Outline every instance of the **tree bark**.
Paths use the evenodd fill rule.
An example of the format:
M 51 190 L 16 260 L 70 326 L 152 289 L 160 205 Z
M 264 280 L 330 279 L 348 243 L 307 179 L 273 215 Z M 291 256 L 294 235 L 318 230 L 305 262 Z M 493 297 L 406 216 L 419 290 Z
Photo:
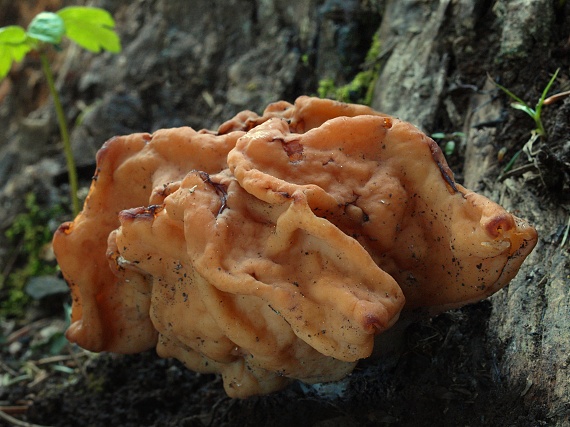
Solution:
M 570 276 L 569 243 L 561 247 L 561 239 L 569 220 L 568 186 L 559 189 L 545 188 L 544 176 L 551 174 L 567 175 L 569 164 L 565 164 L 566 170 L 548 170 L 540 163 L 538 154 L 527 157 L 524 153 L 516 165 L 522 172 L 503 180 L 497 179 L 502 167 L 497 156 L 502 144 L 521 148 L 529 137 L 534 122 L 508 107 L 509 102 L 487 78 L 487 74 L 523 90 L 517 94 L 533 106 L 554 70 L 562 65 L 561 72 L 568 76 L 568 58 L 559 59 L 555 52 L 569 34 L 557 31 L 561 22 L 568 22 L 568 5 L 545 1 L 505 0 L 490 2 L 475 0 L 441 1 L 387 2 L 380 33 L 386 59 L 375 89 L 373 107 L 413 122 L 428 132 L 440 131 L 440 125 L 466 134 L 461 148 L 464 152 L 463 179 L 466 186 L 481 192 L 518 215 L 528 219 L 537 227 L 540 237 L 539 243 L 509 286 L 492 298 L 492 311 L 488 328 L 501 380 L 519 391 L 527 405 L 545 404 L 550 425 L 564 426 L 570 424 Z M 569 136 L 566 132 L 565 147 L 553 147 L 567 157 Z M 545 149 L 543 145 L 557 141 L 539 140 L 533 148 L 538 151 Z M 557 107 L 549 107 L 542 115 L 552 115 Z M 563 124 L 567 132 L 569 124 L 567 115 Z M 455 96 L 463 84 L 463 96 Z M 469 55 L 479 58 L 475 65 Z

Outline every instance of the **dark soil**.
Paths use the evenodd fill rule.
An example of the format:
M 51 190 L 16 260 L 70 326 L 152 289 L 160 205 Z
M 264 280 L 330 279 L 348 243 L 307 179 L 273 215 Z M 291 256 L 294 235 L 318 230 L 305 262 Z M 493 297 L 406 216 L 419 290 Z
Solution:
M 226 396 L 219 376 L 192 373 L 175 360 L 159 359 L 154 352 L 125 356 L 103 354 L 92 358 L 83 364 L 80 375 L 53 374 L 37 386 L 14 387 L 0 394 L 0 401 L 33 401 L 27 412 L 27 420 L 37 424 L 55 426 L 237 426 L 370 426 L 387 425 L 410 426 L 530 426 L 547 425 L 545 409 L 539 402 L 527 402 L 525 396 L 526 384 L 522 383 L 516 389 L 502 383 L 497 367 L 501 343 L 487 343 L 486 326 L 491 307 L 490 302 L 483 302 L 412 325 L 406 330 L 404 342 L 399 354 L 362 362 L 348 379 L 335 386 L 319 388 L 295 383 L 278 393 L 241 400 L 232 400 Z

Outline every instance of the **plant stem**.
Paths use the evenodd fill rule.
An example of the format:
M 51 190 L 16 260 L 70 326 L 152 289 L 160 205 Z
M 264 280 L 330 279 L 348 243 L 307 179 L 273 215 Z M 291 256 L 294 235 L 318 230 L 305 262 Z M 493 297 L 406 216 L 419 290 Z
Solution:
M 68 172 L 68 176 L 70 188 L 70 196 L 72 204 L 73 215 L 76 216 L 80 211 L 80 205 L 78 197 L 78 181 L 77 172 L 71 146 L 66 119 L 59 95 L 56 89 L 52 71 L 47 57 L 44 52 L 40 52 L 42 68 L 47 80 L 48 86 L 54 102 L 57 117 L 65 154 Z

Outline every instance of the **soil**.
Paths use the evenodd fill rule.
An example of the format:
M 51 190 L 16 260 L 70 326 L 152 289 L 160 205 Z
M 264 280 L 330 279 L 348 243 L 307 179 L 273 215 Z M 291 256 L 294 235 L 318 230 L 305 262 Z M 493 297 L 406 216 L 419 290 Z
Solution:
M 412 324 L 403 333 L 401 344 L 395 354 L 362 361 L 347 379 L 333 385 L 309 386 L 297 382 L 274 394 L 235 401 L 225 396 L 219 376 L 192 373 L 175 360 L 159 359 L 153 351 L 132 355 L 93 354 L 65 343 L 53 350 L 64 328 L 66 294 L 31 304 L 25 319 L 0 319 L 4 344 L 0 349 L 0 412 L 33 424 L 48 426 L 340 426 L 523 426 L 570 425 L 570 387 L 564 375 L 567 355 L 552 361 L 543 345 L 549 326 L 539 319 L 553 303 L 548 303 L 548 261 L 557 266 L 557 276 L 567 288 L 570 271 L 569 243 L 560 247 L 570 213 L 570 96 L 544 108 L 544 122 L 549 142 L 537 144 L 531 163 L 522 156 L 505 179 L 516 184 L 511 208 L 541 224 L 543 253 L 529 263 L 509 288 L 489 300 Z M 311 2 L 305 17 L 320 24 L 307 29 L 290 17 L 301 16 L 303 2 L 292 2 L 295 14 L 270 2 L 274 6 L 271 25 L 253 19 L 251 34 L 236 23 L 233 37 L 215 32 L 215 20 L 252 20 L 256 10 L 247 10 L 245 3 L 225 15 L 208 1 L 196 3 L 203 22 L 177 16 L 175 5 L 156 0 L 129 5 L 111 1 L 95 2 L 117 16 L 128 67 L 120 69 L 116 58 L 108 55 L 88 56 L 67 49 L 67 89 L 63 95 L 72 123 L 82 114 L 83 121 L 74 128 L 75 148 L 81 141 L 89 148 L 77 153 L 84 187 L 88 185 L 93 169 L 94 150 L 112 135 L 186 124 L 210 128 L 246 106 L 257 111 L 269 101 L 316 93 L 319 80 L 332 75 L 338 83 L 349 81 L 361 69 L 368 45 L 343 47 L 341 35 L 380 26 L 395 2 L 345 2 L 359 5 L 369 13 L 357 14 L 347 8 L 335 9 L 335 1 Z M 509 107 L 510 100 L 488 81 L 490 76 L 526 100 L 537 100 L 553 72 L 560 67 L 560 74 L 551 93 L 570 89 L 570 2 L 560 2 L 550 30 L 532 36 L 523 53 L 489 54 L 501 51 L 501 8 L 515 7 L 516 1 L 477 1 L 453 2 L 444 16 L 448 25 L 437 34 L 438 48 L 448 56 L 445 85 L 434 95 L 439 99 L 421 125 L 425 131 L 450 133 L 469 128 L 468 142 L 460 141 L 448 160 L 459 182 L 474 180 L 473 189 L 497 196 L 505 192 L 498 178 L 506 162 L 528 138 L 534 123 L 528 116 Z M 0 91 L 4 105 L 0 119 L 12 130 L 1 135 L 19 147 L 17 125 L 24 117 L 47 118 L 44 127 L 49 143 L 34 160 L 15 153 L 9 174 L 0 175 L 7 183 L 20 173 L 18 185 L 37 192 L 44 207 L 65 199 L 66 187 L 62 159 L 57 150 L 57 132 L 37 66 L 33 58 L 11 73 L 10 87 Z M 0 222 L 5 230 L 24 205 L 6 185 L 0 197 L 6 216 Z M 17 10 L 0 0 L 0 10 L 10 10 L 9 17 L 22 25 L 38 8 L 59 9 L 61 1 L 36 2 L 34 11 Z M 514 293 L 525 287 L 544 290 L 533 304 L 524 299 L 518 317 L 506 306 L 514 301 Z M 42 156 L 56 159 L 62 167 L 47 175 L 21 175 L 27 165 L 38 165 Z M 467 145 L 483 141 L 481 151 L 489 152 L 474 175 Z M 489 121 L 472 123 L 468 120 L 478 108 L 494 104 Z M 459 24 L 460 5 L 471 5 L 473 22 L 468 31 Z M 5 272 L 11 243 L 2 240 L 0 258 Z M 558 343 L 570 343 L 568 324 L 561 322 Z M 560 383 L 539 373 L 548 362 Z M 176 33 L 193 25 L 209 37 L 200 38 L 195 33 Z M 278 49 L 260 40 L 268 34 L 280 41 Z M 265 69 L 279 74 L 278 83 L 270 83 Z M 13 418 L 0 418 L 0 425 L 17 425 Z M 346 62 L 345 48 L 360 54 Z M 377 60 L 389 70 L 385 52 Z M 534 340 L 534 346 L 513 345 L 526 340 Z M 505 161 L 497 161 L 497 153 L 504 148 Z M 170 50 L 160 43 L 169 36 Z M 378 108 L 388 102 L 376 96 Z M 475 95 L 484 99 L 475 108 Z M 397 42 L 385 49 L 399 49 Z M 55 69 L 66 68 L 63 60 Z M 516 363 L 517 352 L 524 362 Z
M 233 400 L 225 396 L 219 376 L 192 373 L 175 360 L 157 358 L 154 352 L 125 356 L 106 354 L 88 357 L 87 362 L 81 362 L 81 374 L 70 375 L 53 372 L 38 385 L 14 387 L 0 395 L 0 400 L 14 402 L 33 401 L 26 413 L 27 421 L 50 426 L 104 425 L 131 426 L 324 426 L 377 426 L 384 425 L 417 426 L 420 419 L 422 425 L 511 426 L 548 425 L 545 406 L 536 401 L 530 406 L 524 397 L 527 384 L 521 383 L 515 388 L 502 383 L 497 367 L 501 349 L 499 343 L 489 343 L 486 331 L 491 304 L 484 302 L 414 324 L 406 330 L 404 343 L 398 354 L 381 359 L 363 361 L 349 377 L 340 383 L 319 388 L 296 383 L 277 393 L 241 400 Z

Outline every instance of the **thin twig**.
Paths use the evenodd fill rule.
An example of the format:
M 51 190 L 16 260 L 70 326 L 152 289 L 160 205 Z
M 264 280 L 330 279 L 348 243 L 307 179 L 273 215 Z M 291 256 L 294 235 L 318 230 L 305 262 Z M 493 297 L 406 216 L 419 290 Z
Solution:
M 2 361 L 0 359 L 0 368 L 2 369 L 9 374 L 14 377 L 18 375 L 18 372 L 13 369 Z
M 516 176 L 520 176 L 527 172 L 532 171 L 537 169 L 535 165 L 533 163 L 529 163 L 515 169 L 512 169 L 508 171 L 501 174 L 498 178 L 499 181 L 503 181 L 507 179 L 508 178 Z
M 8 336 L 6 340 L 6 344 L 10 344 L 15 341 L 31 332 L 31 331 L 42 328 L 50 323 L 50 319 L 40 319 L 30 324 L 26 325 L 19 329 L 13 332 Z
M 52 363 L 66 361 L 72 361 L 77 362 L 77 357 L 75 356 L 87 356 L 87 354 L 79 354 L 77 355 L 60 355 L 43 358 L 36 361 L 35 362 L 36 365 L 39 365 Z
M 35 375 L 34 380 L 27 384 L 27 387 L 31 389 L 47 379 L 50 375 L 47 371 L 43 370 L 41 370 Z
M 48 426 L 44 426 L 30 423 L 23 421 L 20 420 L 9 415 L 2 410 L 0 410 L 0 417 L 12 425 L 19 427 L 50 427 Z
M 17 406 L 2 406 L 4 405 L 0 406 L 0 411 L 2 411 L 10 415 L 15 414 L 23 414 L 28 410 L 28 406 L 21 405 Z

